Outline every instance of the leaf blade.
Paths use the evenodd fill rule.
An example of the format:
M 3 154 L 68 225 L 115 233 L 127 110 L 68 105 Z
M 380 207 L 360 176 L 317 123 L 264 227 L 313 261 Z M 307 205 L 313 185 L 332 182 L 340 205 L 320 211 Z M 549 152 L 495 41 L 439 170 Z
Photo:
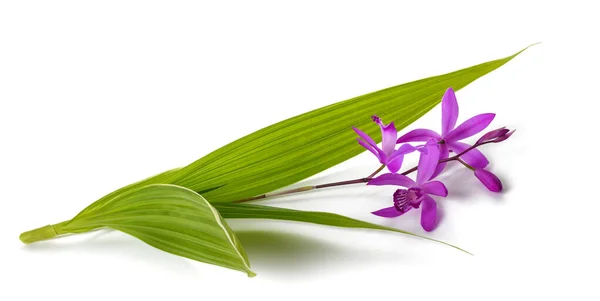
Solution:
M 369 116 L 376 114 L 387 120 L 395 120 L 397 129 L 402 129 L 417 119 L 439 103 L 444 92 L 450 86 L 457 90 L 467 85 L 478 78 L 500 67 L 526 49 L 508 57 L 488 62 L 446 74 L 432 77 L 392 87 L 340 102 L 290 118 L 260 130 L 237 140 L 217 150 L 181 169 L 170 178 L 168 182 L 198 191 L 226 184 L 228 189 L 221 189 L 203 194 L 212 203 L 233 201 L 272 191 L 287 186 L 325 170 L 363 152 L 362 148 L 356 144 L 355 135 L 350 127 L 357 126 L 380 142 L 379 128 L 371 126 Z
M 471 253 L 454 245 L 399 229 L 379 225 L 351 218 L 345 216 L 327 212 L 305 211 L 276 207 L 252 204 L 228 203 L 219 203 L 214 205 L 224 218 L 229 219 L 267 219 L 291 221 L 310 223 L 345 228 L 356 228 L 378 230 L 389 231 L 422 238 L 436 242 L 441 243 L 469 254 Z
M 180 256 L 245 272 L 251 277 L 256 274 L 250 269 L 248 258 L 239 240 L 216 209 L 200 195 L 193 191 L 179 186 L 166 184 L 151 184 L 145 186 L 132 188 L 104 201 L 92 204 L 94 210 L 79 215 L 62 227 L 61 231 L 77 233 L 100 227 L 109 227 L 131 235 L 158 249 Z

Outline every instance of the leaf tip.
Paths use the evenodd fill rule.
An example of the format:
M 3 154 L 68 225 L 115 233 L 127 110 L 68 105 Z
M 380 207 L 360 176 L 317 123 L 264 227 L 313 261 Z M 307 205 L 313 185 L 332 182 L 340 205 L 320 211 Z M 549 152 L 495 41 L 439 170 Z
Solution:
M 513 58 L 525 51 L 532 47 L 536 45 L 541 44 L 541 42 L 538 42 L 531 44 L 528 46 L 519 51 L 513 55 L 508 58 L 512 58 L 511 59 Z

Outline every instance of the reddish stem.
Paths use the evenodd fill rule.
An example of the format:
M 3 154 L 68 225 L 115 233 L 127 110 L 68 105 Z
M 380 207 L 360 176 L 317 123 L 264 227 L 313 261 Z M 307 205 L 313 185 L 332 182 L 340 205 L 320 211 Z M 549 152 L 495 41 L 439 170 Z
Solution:
M 234 201 L 235 203 L 239 203 L 263 199 L 270 197 L 278 196 L 318 189 L 332 187 L 350 185 L 355 184 L 366 183 L 373 179 L 373 177 L 383 169 L 386 165 L 383 165 L 377 169 L 377 170 L 367 177 L 351 180 L 330 183 L 317 185 L 313 186 L 307 186 L 270 194 L 264 194 L 240 200 Z M 473 168 L 460 159 L 460 155 L 461 156 L 470 151 L 482 145 L 493 142 L 492 141 L 489 141 L 473 145 L 466 149 L 462 152 L 451 157 L 445 159 L 439 160 L 438 164 L 441 163 L 453 161 L 458 161 L 471 169 Z M 403 175 L 407 175 L 417 170 L 419 166 L 415 166 L 401 173 Z

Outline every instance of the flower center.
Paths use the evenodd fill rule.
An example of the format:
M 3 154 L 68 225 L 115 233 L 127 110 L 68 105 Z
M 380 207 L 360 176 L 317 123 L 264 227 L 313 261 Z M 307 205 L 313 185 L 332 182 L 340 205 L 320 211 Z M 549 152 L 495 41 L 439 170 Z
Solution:
M 420 204 L 421 200 L 423 196 L 423 192 L 418 188 L 411 188 L 407 189 L 399 189 L 395 192 L 393 196 L 394 202 L 394 207 L 400 212 L 404 213 L 408 211 L 413 208 L 418 208 Z

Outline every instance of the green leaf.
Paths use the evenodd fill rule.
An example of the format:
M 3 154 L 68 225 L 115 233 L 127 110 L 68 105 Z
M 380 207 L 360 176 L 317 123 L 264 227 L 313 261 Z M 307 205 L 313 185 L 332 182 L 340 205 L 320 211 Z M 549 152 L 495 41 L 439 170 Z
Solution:
M 326 212 L 303 211 L 290 209 L 250 204 L 228 203 L 212 204 L 219 211 L 224 218 L 229 219 L 233 218 L 235 219 L 246 218 L 265 219 L 284 220 L 310 223 L 330 226 L 350 228 L 358 228 L 390 231 L 418 237 L 444 244 L 470 254 L 469 252 L 450 244 L 402 230 L 361 221 L 340 215 Z
M 198 191 L 226 184 L 226 188 L 215 190 L 202 195 L 212 203 L 238 200 L 272 191 L 289 185 L 316 174 L 355 156 L 365 150 L 356 143 L 356 135 L 350 127 L 355 126 L 380 141 L 379 128 L 371 124 L 370 116 L 376 114 L 388 121 L 395 121 L 398 131 L 412 123 L 439 103 L 444 92 L 450 86 L 456 90 L 460 89 L 482 76 L 502 66 L 524 50 L 508 57 L 488 62 L 450 73 L 396 86 L 330 105 L 280 122 L 260 130 L 235 141 L 217 150 L 174 173 L 168 182 Z M 243 120 L 239 120 L 240 126 L 244 126 Z M 285 100 L 285 94 L 280 98 Z
M 137 182 L 131 184 L 114 191 L 91 204 L 79 213 L 76 218 L 82 215 L 90 214 L 99 209 L 106 204 L 110 203 L 111 200 L 124 193 L 128 191 L 134 190 L 140 187 L 146 186 L 152 184 L 167 183 L 169 178 L 182 168 L 175 168 Z M 86 232 L 87 230 L 82 231 Z
M 154 184 L 145 186 L 132 188 L 115 196 L 93 204 L 84 210 L 71 221 L 61 224 L 55 230 L 58 234 L 67 233 L 77 233 L 101 227 L 109 227 L 129 234 L 143 241 L 152 246 L 167 252 L 199 261 L 217 265 L 246 272 L 250 276 L 256 275 L 250 269 L 248 258 L 237 237 L 217 211 L 202 196 L 191 190 L 179 186 L 163 184 Z

